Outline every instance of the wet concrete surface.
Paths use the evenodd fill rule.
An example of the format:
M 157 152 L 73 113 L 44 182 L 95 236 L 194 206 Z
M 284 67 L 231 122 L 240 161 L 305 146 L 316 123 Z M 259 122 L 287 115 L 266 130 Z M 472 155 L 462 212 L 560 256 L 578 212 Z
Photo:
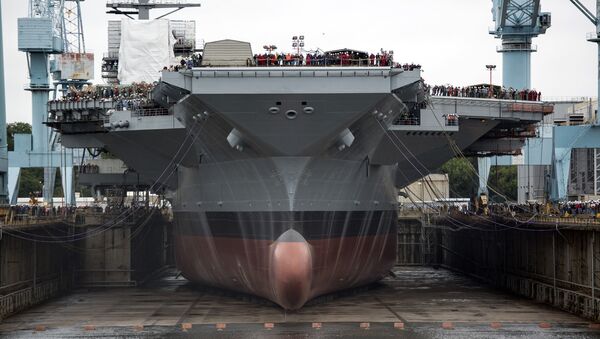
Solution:
M 295 338 L 346 337 L 369 338 L 399 337 L 406 338 L 600 338 L 600 330 L 590 328 L 589 321 L 561 311 L 498 291 L 455 273 L 427 268 L 398 267 L 394 269 L 396 277 L 388 277 L 380 284 L 330 297 L 322 298 L 293 313 L 288 313 L 268 302 L 217 290 L 198 287 L 172 274 L 143 287 L 93 290 L 79 290 L 4 320 L 0 325 L 0 336 L 11 338 L 154 338 L 165 337 L 188 338 L 206 337 L 227 338 L 268 338 L 272 337 Z

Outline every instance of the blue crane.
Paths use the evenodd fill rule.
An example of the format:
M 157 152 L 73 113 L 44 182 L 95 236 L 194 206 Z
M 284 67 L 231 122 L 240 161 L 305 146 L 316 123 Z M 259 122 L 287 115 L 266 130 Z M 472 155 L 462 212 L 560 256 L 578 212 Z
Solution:
M 503 85 L 508 88 L 511 87 L 515 89 L 531 89 L 531 53 L 537 51 L 537 47 L 532 43 L 532 39 L 544 33 L 551 25 L 551 13 L 541 13 L 540 0 L 493 0 L 493 9 L 492 11 L 495 23 L 495 28 L 489 32 L 502 40 L 502 45 L 496 50 L 503 54 Z
M 504 86 L 518 88 L 530 88 L 530 53 L 536 50 L 531 44 L 531 39 L 545 32 L 552 22 L 549 14 L 540 12 L 540 0 L 493 0 L 494 6 L 493 12 L 496 28 L 491 33 L 502 39 L 503 43 L 499 51 L 504 52 Z M 550 147 L 541 148 L 537 147 L 529 153 L 542 153 L 541 157 L 535 156 L 536 161 L 526 161 L 526 166 L 537 165 L 552 165 L 552 171 L 549 185 L 550 189 L 550 200 L 557 201 L 566 199 L 571 161 L 571 153 L 574 148 L 587 149 L 595 149 L 595 162 L 600 163 L 600 153 L 596 150 L 600 149 L 600 115 L 596 113 L 596 121 L 591 125 L 568 126 L 549 126 L 552 130 L 551 137 L 539 138 L 538 144 L 542 145 L 551 143 Z M 568 0 L 596 27 L 595 32 L 588 33 L 587 40 L 599 45 L 598 53 L 600 59 L 600 0 L 596 1 L 596 15 L 582 4 L 580 0 Z M 596 165 L 594 169 L 597 181 L 600 176 L 600 166 Z M 595 193 L 600 195 L 600 182 L 596 181 L 595 186 Z M 600 98 L 600 69 L 598 70 L 599 78 L 598 91 Z M 535 143 L 535 139 L 530 139 L 528 143 Z M 490 168 L 483 165 L 484 170 Z M 600 112 L 600 103 L 597 112 Z
M 502 40 L 502 44 L 496 50 L 503 55 L 503 87 L 519 90 L 531 88 L 531 54 L 537 51 L 537 47 L 532 42 L 533 38 L 545 33 L 551 25 L 551 14 L 541 12 L 540 0 L 492 0 L 493 4 L 492 14 L 495 25 L 489 33 Z M 487 193 L 487 182 L 492 164 L 512 165 L 512 157 L 504 157 L 482 158 L 478 159 L 480 181 L 479 186 L 479 194 Z M 531 199 L 529 184 L 527 184 L 526 200 Z
M 77 45 L 77 53 L 83 45 L 83 37 L 79 12 L 81 0 L 29 0 L 28 17 L 18 19 L 18 49 L 27 54 L 27 63 L 30 81 L 26 88 L 32 94 L 32 135 L 15 135 L 15 150 L 9 153 L 8 186 L 12 204 L 17 202 L 19 179 L 21 168 L 35 167 L 44 168 L 44 177 L 43 196 L 45 202 L 51 204 L 53 196 L 56 168 L 68 163 L 69 172 L 62 174 L 64 191 L 67 204 L 72 204 L 73 191 L 72 182 L 72 168 L 73 158 L 72 154 L 63 154 L 56 150 L 53 133 L 45 124 L 47 117 L 47 105 L 50 93 L 54 90 L 50 78 L 51 69 L 49 63 L 51 59 L 60 60 L 56 56 L 72 51 L 72 46 Z M 65 27 L 73 22 L 79 29 L 74 33 Z M 65 79 L 59 78 L 57 83 L 65 83 Z M 72 18 L 75 9 L 77 18 Z
M 587 39 L 589 42 L 598 43 L 598 57 L 600 61 L 600 57 L 600 1 L 597 0 L 596 16 L 588 9 L 578 0 L 570 0 L 575 6 L 595 27 L 595 32 L 588 34 Z M 599 63 L 598 76 L 598 98 L 600 98 L 600 65 Z M 600 118 L 599 114 L 596 114 L 596 119 L 595 124 L 600 126 Z M 597 112 L 600 112 L 600 101 L 599 99 L 598 104 Z

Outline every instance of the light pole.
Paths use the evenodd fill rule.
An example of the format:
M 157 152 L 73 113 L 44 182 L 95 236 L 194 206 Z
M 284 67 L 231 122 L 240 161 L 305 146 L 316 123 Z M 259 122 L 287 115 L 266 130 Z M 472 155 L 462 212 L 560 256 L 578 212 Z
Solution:
M 492 98 L 493 98 L 493 77 L 492 79 L 493 72 L 496 68 L 496 65 L 486 65 L 486 67 L 490 72 L 490 82 L 489 97 Z
M 277 46 L 273 45 L 264 45 L 263 48 L 267 52 L 266 61 L 266 66 L 269 66 L 271 62 L 271 55 L 273 51 L 277 49 Z
M 300 53 L 301 49 L 305 46 L 304 41 L 304 35 L 300 35 L 298 36 L 293 36 L 292 39 L 292 47 L 296 49 L 296 55 L 293 61 L 293 64 L 296 65 L 301 66 Z
M 297 54 L 298 55 L 300 54 L 300 50 L 305 47 L 304 39 L 304 35 L 300 35 L 298 36 L 293 36 L 292 39 L 292 47 L 295 48 L 296 48 Z

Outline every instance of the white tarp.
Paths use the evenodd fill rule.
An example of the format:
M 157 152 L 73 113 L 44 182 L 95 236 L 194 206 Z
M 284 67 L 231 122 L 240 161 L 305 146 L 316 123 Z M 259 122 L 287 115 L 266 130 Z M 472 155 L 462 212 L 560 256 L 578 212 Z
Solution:
M 121 42 L 119 52 L 119 60 L 118 79 L 123 84 L 129 84 L 135 82 L 152 82 L 157 81 L 160 77 L 162 68 L 171 65 L 174 58 L 173 45 L 173 39 L 168 20 L 136 21 L 128 19 L 123 19 L 121 23 Z

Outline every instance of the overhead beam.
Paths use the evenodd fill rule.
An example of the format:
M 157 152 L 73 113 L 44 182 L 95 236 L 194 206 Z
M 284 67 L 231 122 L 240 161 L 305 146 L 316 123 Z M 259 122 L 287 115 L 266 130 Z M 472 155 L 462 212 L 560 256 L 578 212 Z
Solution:
M 174 9 L 174 10 L 157 18 L 159 19 L 185 8 L 194 7 L 201 7 L 201 3 L 190 3 L 182 1 L 171 1 L 164 3 L 158 0 L 150 1 L 152 0 L 139 0 L 135 2 L 118 0 L 107 1 L 106 7 L 110 8 L 114 11 L 108 13 L 123 14 L 128 12 L 122 12 L 121 9 L 134 9 L 138 11 L 138 20 L 150 20 L 150 11 L 154 9 Z
M 111 10 L 113 11 L 108 11 L 105 13 L 110 14 L 124 15 L 126 16 L 132 20 L 136 20 L 130 15 L 137 15 L 140 13 L 136 12 L 125 12 L 118 10 Z
M 588 9 L 578 0 L 570 0 L 573 4 L 578 9 L 596 26 L 598 25 L 598 20 L 594 14 Z
M 126 3 L 120 4 L 114 3 L 110 3 L 106 5 L 106 7 L 115 9 L 120 8 L 135 9 L 142 8 L 157 9 L 174 8 L 187 7 L 185 8 L 194 7 L 201 7 L 201 4 L 175 4 L 177 3 L 169 4 L 159 4 L 149 3 L 145 4 L 137 3 Z
M 167 13 L 156 18 L 156 20 L 161 19 L 174 13 L 178 11 L 179 11 L 185 7 L 179 7 L 174 10 Z
M 505 27 L 506 25 L 506 21 L 508 14 L 508 7 L 511 0 L 506 0 L 502 2 L 501 14 L 500 27 Z
M 531 14 L 531 27 L 535 27 L 537 24 L 538 19 L 536 15 L 539 13 L 540 7 L 540 0 L 533 0 L 533 10 Z

